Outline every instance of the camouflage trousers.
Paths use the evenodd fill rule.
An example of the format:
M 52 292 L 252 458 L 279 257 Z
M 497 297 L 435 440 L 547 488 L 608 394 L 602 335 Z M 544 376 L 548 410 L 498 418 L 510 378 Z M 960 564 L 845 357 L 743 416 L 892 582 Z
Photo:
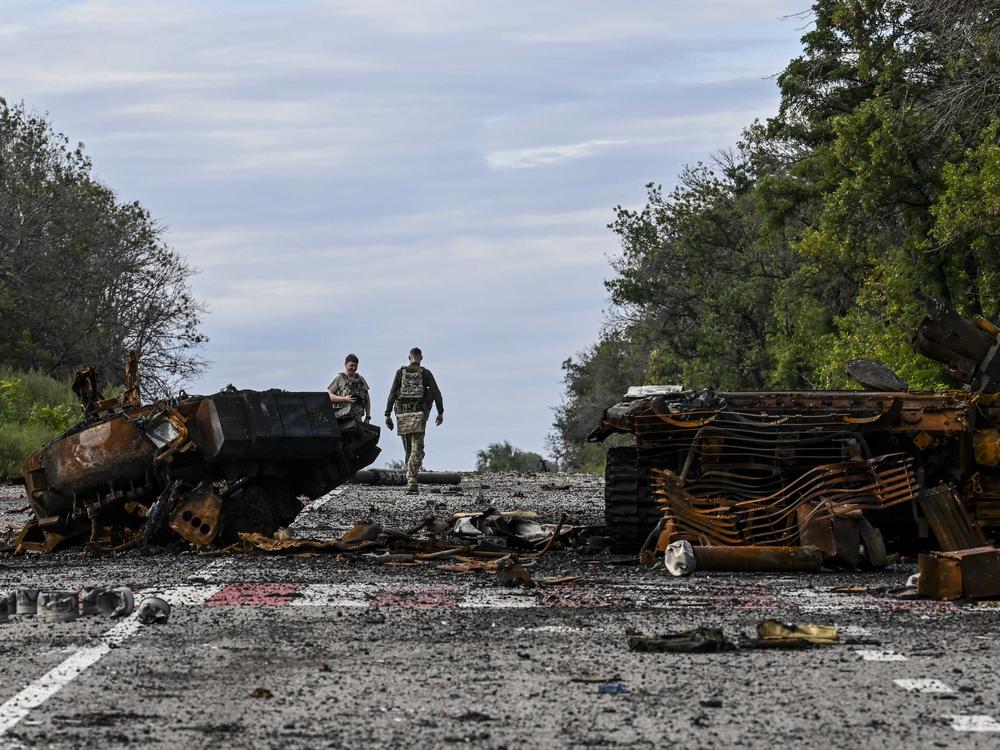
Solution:
M 408 486 L 413 487 L 417 487 L 417 475 L 421 468 L 425 453 L 424 446 L 425 433 L 421 432 L 419 433 L 404 434 L 400 436 L 403 443 L 405 454 L 404 462 L 407 482 Z

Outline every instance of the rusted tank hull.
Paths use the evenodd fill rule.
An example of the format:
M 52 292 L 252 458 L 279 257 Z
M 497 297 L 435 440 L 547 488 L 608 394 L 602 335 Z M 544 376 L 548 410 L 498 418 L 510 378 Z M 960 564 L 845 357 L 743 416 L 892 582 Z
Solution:
M 93 529 L 92 542 L 104 524 L 133 523 L 135 534 L 123 534 L 129 540 L 148 539 L 170 528 L 194 544 L 209 543 L 219 534 L 232 538 L 238 530 L 265 530 L 290 522 L 301 506 L 297 498 L 318 496 L 348 480 L 377 457 L 380 429 L 348 419 L 338 421 L 325 393 L 235 391 L 123 409 L 74 428 L 26 460 L 23 473 L 27 496 L 42 529 L 54 539 L 64 529 L 89 524 Z M 194 499 L 213 498 L 211 515 Z

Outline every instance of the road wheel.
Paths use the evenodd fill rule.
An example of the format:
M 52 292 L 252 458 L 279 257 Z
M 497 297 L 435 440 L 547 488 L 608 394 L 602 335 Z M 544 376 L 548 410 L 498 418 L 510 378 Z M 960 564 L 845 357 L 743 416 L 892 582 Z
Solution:
M 605 518 L 607 531 L 617 549 L 637 553 L 649 534 L 663 516 L 662 512 L 654 501 L 650 488 L 648 467 L 639 464 L 635 447 L 615 447 L 608 450 L 605 474 Z

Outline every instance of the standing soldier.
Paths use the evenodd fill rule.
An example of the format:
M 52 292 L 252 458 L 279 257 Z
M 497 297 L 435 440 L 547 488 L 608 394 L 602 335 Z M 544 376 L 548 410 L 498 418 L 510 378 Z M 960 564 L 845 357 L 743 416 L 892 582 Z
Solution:
M 359 364 L 358 357 L 352 353 L 345 358 L 344 372 L 337 374 L 327 389 L 329 397 L 338 417 L 345 417 L 350 416 L 359 422 L 363 420 L 367 422 L 371 420 L 371 402 L 369 392 L 369 387 L 365 379 L 357 372 Z
M 400 368 L 396 373 L 388 398 L 385 415 L 385 424 L 391 431 L 394 427 L 391 414 L 394 407 L 398 423 L 397 433 L 401 436 L 405 452 L 405 468 L 409 494 L 419 494 L 417 478 L 424 456 L 426 422 L 433 402 L 437 409 L 436 425 L 440 426 L 443 422 L 443 400 L 442 395 L 431 372 L 421 366 L 422 351 L 415 347 L 409 351 L 409 364 Z

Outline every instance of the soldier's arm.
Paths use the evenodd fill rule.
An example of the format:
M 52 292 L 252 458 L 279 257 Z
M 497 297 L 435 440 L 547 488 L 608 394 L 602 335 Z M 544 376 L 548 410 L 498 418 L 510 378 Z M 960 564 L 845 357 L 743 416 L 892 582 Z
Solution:
M 391 387 L 389 393 L 385 412 L 385 416 L 389 417 L 397 397 L 401 382 L 401 370 L 397 370 Z
M 364 403 L 366 420 L 370 421 L 371 417 L 371 396 L 370 387 L 365 379 L 362 376 L 362 381 L 365 385 L 364 394 Z
M 439 415 L 443 414 L 443 397 L 434 377 L 429 371 L 425 370 L 427 377 L 427 386 L 436 408 Z

